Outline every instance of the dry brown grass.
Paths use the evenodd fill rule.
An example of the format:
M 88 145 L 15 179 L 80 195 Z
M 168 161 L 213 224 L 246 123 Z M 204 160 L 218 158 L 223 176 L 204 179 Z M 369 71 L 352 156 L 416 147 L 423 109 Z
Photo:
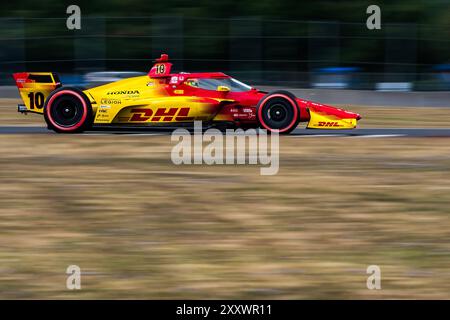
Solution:
M 0 298 L 325 298 L 450 298 L 450 218 L 450 145 L 447 139 L 390 138 L 386 139 L 282 137 L 281 142 L 280 173 L 275 176 L 260 176 L 257 166 L 174 166 L 170 160 L 171 143 L 169 136 L 7 135 L 0 138 Z M 81 292 L 65 290 L 65 269 L 72 264 L 79 265 L 84 273 Z M 366 290 L 366 267 L 373 263 L 382 268 L 382 291 Z
M 363 118 L 358 123 L 358 127 L 365 128 L 450 128 L 450 108 L 446 107 L 384 107 L 382 106 L 378 107 L 354 106 L 344 107 L 354 112 L 360 113 Z
M 21 125 L 46 125 L 43 118 L 40 114 L 29 113 L 26 115 L 17 112 L 17 105 L 22 102 L 18 99 L 6 99 L 2 98 L 4 99 L 0 99 L 0 126 Z

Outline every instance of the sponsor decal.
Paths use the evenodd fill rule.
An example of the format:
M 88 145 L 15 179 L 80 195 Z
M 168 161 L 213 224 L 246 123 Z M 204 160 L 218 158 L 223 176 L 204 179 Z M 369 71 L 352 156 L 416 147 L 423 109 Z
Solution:
M 102 100 L 101 98 L 101 103 L 107 105 L 112 105 L 119 104 L 123 103 L 121 101 L 121 99 L 113 99 L 103 98 Z M 105 106 L 100 106 L 103 107 L 107 107 Z M 111 106 L 107 106 L 109 107 Z
M 172 76 L 169 83 L 172 84 L 177 84 L 183 82 L 185 78 L 184 76 Z
M 182 108 L 159 108 L 155 110 L 148 108 L 135 108 L 131 110 L 132 116 L 127 120 L 130 122 L 157 122 L 162 121 L 167 122 L 174 121 L 190 121 L 194 120 L 194 117 L 188 117 L 190 109 L 189 107 L 184 107 Z
M 138 90 L 119 90 L 117 91 L 111 91 L 106 94 L 108 95 L 138 95 L 140 94 Z
M 112 108 L 108 105 L 100 105 L 98 109 L 96 117 L 96 121 L 97 121 L 101 118 L 109 118 L 108 112 L 109 114 L 109 109 Z
M 319 127 L 341 127 L 338 122 L 335 122 L 319 121 L 318 124 Z

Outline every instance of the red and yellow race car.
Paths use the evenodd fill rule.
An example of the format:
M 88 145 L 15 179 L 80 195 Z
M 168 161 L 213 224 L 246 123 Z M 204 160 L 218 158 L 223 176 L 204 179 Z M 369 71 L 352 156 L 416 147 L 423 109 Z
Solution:
M 307 128 L 332 129 L 354 129 L 361 115 L 337 108 L 301 99 L 286 91 L 263 92 L 249 86 L 223 73 L 218 72 L 206 73 L 172 73 L 168 55 L 163 54 L 155 62 L 148 75 L 134 77 L 84 90 L 62 86 L 57 74 L 49 72 L 34 72 L 14 73 L 14 78 L 24 104 L 18 105 L 18 111 L 23 113 L 32 112 L 43 114 L 49 129 L 63 133 L 81 132 L 92 127 L 110 126 L 177 126 L 188 125 L 196 121 L 202 121 L 210 126 L 217 126 L 251 128 L 261 127 L 273 132 L 288 133 L 295 129 L 300 122 L 308 122 Z

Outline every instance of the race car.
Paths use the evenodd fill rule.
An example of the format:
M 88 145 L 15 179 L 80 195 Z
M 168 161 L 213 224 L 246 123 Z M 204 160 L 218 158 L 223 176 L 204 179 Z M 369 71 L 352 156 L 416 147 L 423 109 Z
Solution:
M 57 73 L 47 72 L 33 72 L 15 73 L 13 76 L 24 104 L 18 104 L 18 111 L 22 113 L 32 112 L 42 114 L 49 128 L 60 133 L 73 133 L 85 131 L 93 127 L 124 126 L 128 127 L 141 126 L 151 127 L 160 126 L 189 126 L 195 121 L 201 121 L 209 127 L 219 127 L 264 128 L 271 132 L 289 133 L 295 129 L 300 122 L 308 122 L 307 128 L 332 129 L 351 129 L 356 127 L 357 121 L 361 118 L 359 114 L 295 97 L 292 93 L 282 90 L 266 92 L 255 89 L 221 72 L 195 73 L 171 73 L 172 65 L 167 54 L 163 54 L 155 62 L 148 74 L 121 80 L 87 89 L 62 86 Z

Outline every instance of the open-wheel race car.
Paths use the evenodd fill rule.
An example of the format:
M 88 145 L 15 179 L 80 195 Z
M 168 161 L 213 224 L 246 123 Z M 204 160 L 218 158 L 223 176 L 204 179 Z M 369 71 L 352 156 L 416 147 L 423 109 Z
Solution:
M 14 73 L 14 78 L 24 104 L 18 105 L 18 111 L 23 113 L 32 112 L 43 114 L 49 129 L 63 133 L 81 132 L 92 127 L 131 126 L 186 126 L 198 120 L 209 126 L 253 128 L 262 127 L 272 132 L 289 133 L 297 127 L 300 122 L 308 122 L 307 128 L 330 129 L 354 129 L 361 115 L 344 110 L 295 97 L 292 93 L 282 90 L 270 92 L 264 92 L 251 87 L 223 73 L 218 72 L 204 73 L 172 73 L 168 55 L 163 54 L 157 60 L 147 75 L 133 77 L 87 89 L 62 86 L 57 74 L 50 72 L 34 72 Z

